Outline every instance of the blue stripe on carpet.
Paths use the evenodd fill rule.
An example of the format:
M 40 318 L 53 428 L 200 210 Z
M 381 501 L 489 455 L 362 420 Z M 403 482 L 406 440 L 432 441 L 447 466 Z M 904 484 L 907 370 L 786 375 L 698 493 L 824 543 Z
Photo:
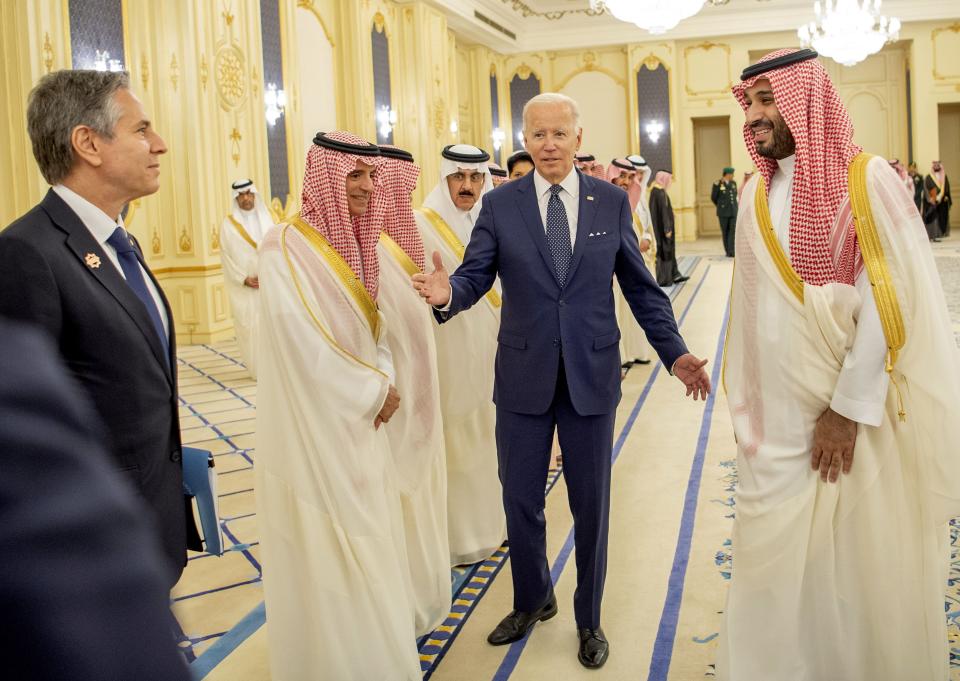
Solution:
M 662 367 L 662 363 L 658 361 L 634 406 L 621 432 L 614 445 L 611 460 L 615 463 L 643 405 Z M 501 664 L 494 675 L 492 681 L 507 681 L 515 669 L 530 637 L 529 632 L 526 637 L 510 645 Z M 553 584 L 557 583 L 574 548 L 574 530 L 572 526 L 567 537 L 551 569 L 551 577 Z M 709 273 L 711 266 L 708 265 L 678 321 L 678 326 L 682 326 L 689 311 Z M 679 291 L 675 284 L 674 288 Z M 723 337 L 721 333 L 721 343 Z

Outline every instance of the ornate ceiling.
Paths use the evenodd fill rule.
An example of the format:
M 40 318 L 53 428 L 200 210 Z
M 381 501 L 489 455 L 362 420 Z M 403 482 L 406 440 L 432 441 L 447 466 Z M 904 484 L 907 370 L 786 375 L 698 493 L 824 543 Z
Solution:
M 606 14 L 597 16 L 589 10 L 589 0 L 426 0 L 447 16 L 450 27 L 465 41 L 482 44 L 502 53 L 567 49 L 663 40 L 665 36 L 652 36 L 631 24 L 621 22 Z M 794 33 L 799 25 L 813 19 L 813 0 L 713 0 L 709 0 L 702 11 L 666 34 L 666 39 L 689 39 L 748 33 L 783 31 Z M 960 18 L 960 4 L 955 0 L 885 0 L 882 13 L 899 17 L 902 22 Z

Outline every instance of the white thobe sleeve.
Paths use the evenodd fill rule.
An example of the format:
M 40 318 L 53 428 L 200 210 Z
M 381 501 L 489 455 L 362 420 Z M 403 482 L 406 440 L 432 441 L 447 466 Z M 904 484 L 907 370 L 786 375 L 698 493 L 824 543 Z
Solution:
M 854 341 L 844 360 L 831 402 L 831 408 L 842 416 L 865 425 L 878 426 L 882 423 L 884 407 L 890 378 L 885 370 L 887 346 L 872 289 L 865 271 L 862 271 L 855 283 L 862 300 Z
M 392 352 L 387 342 L 386 322 L 381 313 L 380 318 L 381 331 L 377 349 L 378 353 L 377 362 L 377 368 L 388 376 L 390 385 L 396 385 L 396 374 L 392 358 Z

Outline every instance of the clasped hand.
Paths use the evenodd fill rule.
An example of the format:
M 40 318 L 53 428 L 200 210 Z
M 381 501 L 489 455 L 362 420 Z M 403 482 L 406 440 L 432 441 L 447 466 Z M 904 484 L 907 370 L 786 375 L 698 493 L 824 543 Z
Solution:
M 430 305 L 442 307 L 450 301 L 451 291 L 448 273 L 444 266 L 439 252 L 434 251 L 432 257 L 434 270 L 431 274 L 423 273 L 413 275 L 411 279 L 414 288 L 421 297 Z
M 381 425 L 388 422 L 398 409 L 400 402 L 400 396 L 395 386 L 390 385 L 388 389 L 388 393 L 381 409 L 374 421 L 375 429 L 379 429 Z
M 857 430 L 857 423 L 828 408 L 818 419 L 815 428 L 811 463 L 812 469 L 820 471 L 820 476 L 822 481 L 837 482 L 841 470 L 847 475 L 852 467 Z

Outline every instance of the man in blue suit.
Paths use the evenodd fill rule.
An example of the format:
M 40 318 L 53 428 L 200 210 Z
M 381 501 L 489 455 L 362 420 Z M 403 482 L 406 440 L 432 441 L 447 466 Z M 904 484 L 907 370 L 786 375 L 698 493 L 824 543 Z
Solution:
M 433 306 L 440 324 L 477 303 L 499 275 L 504 294 L 495 371 L 494 400 L 497 406 L 497 448 L 512 561 L 514 609 L 487 638 L 493 646 L 520 640 L 537 621 L 549 619 L 558 612 L 545 551 L 544 489 L 555 428 L 559 436 L 570 503 L 575 523 L 577 582 L 574 604 L 579 640 L 578 660 L 589 669 L 603 666 L 610 647 L 599 624 L 606 565 L 610 475 L 615 411 L 621 396 L 619 342 L 612 282 L 615 275 L 632 310 L 663 362 L 686 386 L 688 396 L 706 398 L 711 384 L 703 368 L 706 362 L 688 353 L 677 327 L 670 302 L 643 263 L 625 191 L 574 170 L 574 157 L 582 139 L 577 103 L 562 94 L 544 93 L 530 100 L 524 109 L 524 142 L 535 163 L 535 172 L 486 194 L 461 267 L 450 277 L 434 253 L 434 273 L 413 276 L 414 288 Z

